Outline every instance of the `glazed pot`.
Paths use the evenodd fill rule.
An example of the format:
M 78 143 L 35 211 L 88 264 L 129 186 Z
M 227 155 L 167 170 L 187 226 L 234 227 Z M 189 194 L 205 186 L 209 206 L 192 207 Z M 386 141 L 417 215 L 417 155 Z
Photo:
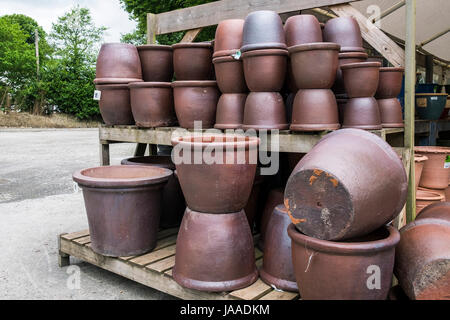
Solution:
M 221 95 L 217 104 L 216 123 L 213 128 L 220 129 L 237 129 L 241 128 L 243 121 L 245 104 L 247 97 L 247 93 L 227 93 Z
M 442 219 L 447 221 L 450 222 L 450 202 L 437 202 L 429 205 L 420 212 L 420 213 L 421 214 L 416 216 L 416 220 L 432 218 L 433 219 Z
M 244 117 L 242 128 L 245 130 L 252 129 L 256 130 L 267 129 L 276 129 L 281 130 L 288 129 L 289 125 L 286 120 L 286 114 L 284 102 L 282 96 L 277 92 L 251 92 L 248 96 L 245 104 Z
M 169 177 L 167 184 L 163 187 L 162 196 L 162 211 L 160 221 L 160 227 L 165 229 L 179 226 L 181 222 L 186 206 L 183 194 L 177 176 L 174 174 Z M 121 161 L 121 165 L 133 165 L 157 167 L 169 169 L 173 171 L 175 170 L 175 166 L 171 160 L 171 156 L 142 156 L 140 157 L 136 157 L 125 159 Z
M 250 228 L 252 232 L 253 233 L 255 221 L 255 218 L 257 214 L 259 196 L 260 194 L 261 186 L 264 181 L 265 176 L 261 175 L 258 169 L 257 169 L 251 193 L 248 201 L 247 204 L 244 209 Z
M 344 108 L 344 112 L 343 123 L 342 128 L 355 128 L 367 130 L 381 130 L 382 128 L 381 117 L 379 109 L 378 104 L 375 98 L 371 97 L 366 97 L 364 98 L 355 98 L 349 99 L 347 103 Z
M 213 72 L 212 63 L 211 64 L 213 50 L 210 42 L 202 42 L 200 43 L 180 43 L 172 45 L 173 51 L 173 62 L 175 75 L 177 81 L 188 80 L 207 80 L 212 79 Z
M 436 190 L 427 189 L 425 190 L 419 187 L 417 190 L 416 195 L 416 215 L 418 215 L 423 209 L 432 204 L 445 201 L 445 192 L 444 194 L 440 193 Z
M 154 45 L 142 45 L 137 47 L 140 58 L 142 68 L 143 80 L 146 82 L 171 82 L 173 77 L 173 50 L 171 46 L 163 45 Z
M 305 300 L 386 300 L 391 284 L 394 264 L 395 248 L 400 240 L 400 234 L 396 229 L 390 226 L 385 226 L 364 237 L 343 242 L 336 242 L 321 240 L 307 236 L 297 231 L 292 223 L 288 228 L 288 234 L 292 241 L 292 255 L 295 274 L 301 297 Z M 376 282 L 373 278 L 375 274 L 380 281 Z
M 176 115 L 179 123 L 182 128 L 193 129 L 195 121 L 201 121 L 202 128 L 204 129 L 213 127 L 215 122 L 217 103 L 220 95 L 216 81 L 177 81 L 172 83 L 174 98 L 174 103 Z
M 337 104 L 333 92 L 329 89 L 300 89 L 297 93 L 293 105 L 292 121 L 290 127 L 290 131 L 310 131 L 331 130 L 335 130 L 340 128 Z
M 218 56 L 212 59 L 215 68 L 216 78 L 217 83 L 219 88 L 222 93 L 246 93 L 248 90 L 245 79 L 244 75 L 243 64 L 242 60 L 237 60 L 231 55 L 227 55 L 223 56 Z
M 260 228 L 260 235 L 259 240 L 257 246 L 264 252 L 264 247 L 268 224 L 271 217 L 276 206 L 283 204 L 284 196 L 284 188 L 278 188 L 270 191 L 267 198 L 263 211 L 261 219 Z
M 377 102 L 380 114 L 382 126 L 384 128 L 397 128 L 404 127 L 402 109 L 400 102 L 396 97 L 392 98 L 382 99 L 377 99 Z
M 288 52 L 287 50 L 277 49 L 263 49 L 259 50 L 254 50 L 248 51 L 242 54 L 244 73 L 247 86 L 253 92 L 277 92 L 282 89 L 286 75 L 286 71 Z
M 101 91 L 101 97 L 99 101 L 99 107 L 102 118 L 106 125 L 131 125 L 135 123 L 132 112 L 130 98 L 130 91 L 127 84 L 106 84 L 104 85 L 96 85 L 96 90 Z
M 445 166 L 447 155 L 450 155 L 450 147 L 420 146 L 415 148 L 415 152 L 419 154 L 424 155 L 428 158 L 424 165 L 421 178 L 419 185 L 422 187 L 433 189 L 446 189 L 449 183 L 449 168 L 445 168 Z
M 376 94 L 377 99 L 395 98 L 400 94 L 402 86 L 402 80 L 403 76 L 404 68 L 396 67 L 381 67 L 379 70 L 380 74 L 379 75 L 379 82 Z
M 332 43 L 322 43 L 317 43 L 301 44 L 289 48 L 292 71 L 294 76 L 296 87 L 300 89 L 330 89 L 333 85 L 335 80 L 338 64 L 339 45 Z
M 73 179 L 82 188 L 88 220 L 91 243 L 91 247 L 94 251 L 103 255 L 116 257 L 138 255 L 152 250 L 156 245 L 157 235 L 161 212 L 161 200 L 162 190 L 171 175 L 172 171 L 164 168 L 139 166 L 108 166 L 104 167 L 91 168 L 78 171 L 73 174 Z
M 175 265 L 173 269 L 173 278 L 180 285 L 186 288 L 212 292 L 232 291 L 249 286 L 258 279 L 258 273 L 255 264 L 253 241 L 251 232 L 244 212 L 242 211 L 236 213 L 220 214 L 199 213 L 187 208 L 177 238 Z
M 101 83 L 106 84 L 106 83 L 110 84 L 114 83 L 119 84 L 134 82 L 142 80 L 142 73 L 141 64 L 138 52 L 134 45 L 122 43 L 106 43 L 101 46 L 97 60 L 96 67 L 96 78 L 94 81 L 95 84 Z
M 350 17 L 339 17 L 328 20 L 324 27 L 323 34 L 323 41 L 328 42 L 333 42 L 339 44 L 341 47 L 341 52 L 355 52 L 353 51 L 364 52 L 361 32 L 358 23 L 354 18 Z
M 352 63 L 363 62 L 367 60 L 367 54 L 363 52 L 345 52 L 343 53 L 339 53 L 338 60 L 338 66 L 335 83 L 334 84 L 332 88 L 333 92 L 335 92 L 335 94 L 344 94 L 345 92 L 345 87 L 342 75 L 341 66 L 342 65 Z
M 339 123 L 342 125 L 344 120 L 344 116 L 345 106 L 347 103 L 349 99 L 347 98 L 337 98 L 336 100 L 338 108 L 339 119 Z
M 314 15 L 304 14 L 289 17 L 286 21 L 284 26 L 287 46 L 290 47 L 301 44 L 321 42 L 323 41 L 322 36 L 322 31 L 318 19 Z
M 438 120 L 445 108 L 446 103 L 447 99 L 447 93 L 416 93 L 415 98 L 415 104 L 416 108 L 415 109 L 417 114 L 420 119 L 429 120 Z
M 263 265 L 259 272 L 262 280 L 266 283 L 278 289 L 286 291 L 298 292 L 298 288 L 294 272 L 292 261 L 292 257 L 291 240 L 287 233 L 287 229 L 291 222 L 284 206 L 285 205 L 278 205 L 274 210 L 267 227 L 266 234 L 266 244 L 264 248 Z
M 218 24 L 215 35 L 214 52 L 219 52 L 228 50 L 239 49 L 241 48 L 242 44 L 244 21 L 243 19 L 229 19 L 223 20 Z
M 353 63 L 345 64 L 341 65 L 341 67 L 344 83 L 345 89 L 349 98 L 368 97 L 373 97 L 375 94 L 378 87 L 379 77 L 379 72 L 380 64 L 376 62 L 361 62 L 357 63 Z
M 271 48 L 286 49 L 285 35 L 281 18 L 275 11 L 263 10 L 259 11 L 254 11 L 247 15 L 243 28 L 243 37 L 241 51 L 242 52 L 253 50 L 266 49 Z
M 419 154 L 415 154 L 414 156 L 415 170 L 415 188 L 417 191 L 421 177 L 423 169 L 425 163 L 428 159 L 428 157 Z
M 365 235 L 379 228 L 395 218 L 401 211 L 406 201 L 407 189 L 407 176 L 402 162 L 395 151 L 383 140 L 370 132 L 354 129 L 342 129 L 331 133 L 322 138 L 302 159 L 296 166 L 287 183 L 284 198 L 285 204 L 292 221 L 301 232 L 311 237 L 326 240 L 343 240 Z
M 137 126 L 147 128 L 172 126 L 177 124 L 177 120 L 174 108 L 173 95 L 173 91 L 170 82 L 138 82 L 129 84 L 130 92 L 131 109 Z
M 441 299 L 448 300 L 450 289 L 450 258 L 449 254 L 450 232 L 450 221 L 442 219 L 424 218 L 410 223 L 400 230 L 401 236 L 401 240 L 396 250 L 395 265 L 395 274 L 401 286 L 410 299 L 421 300 L 437 300 Z
M 246 206 L 252 189 L 257 164 L 256 160 L 259 138 L 234 135 L 205 135 L 203 136 L 194 136 L 174 137 L 171 142 L 174 147 L 173 156 L 178 156 L 180 161 L 173 158 L 176 165 L 178 176 L 188 207 L 196 211 L 210 213 L 223 213 L 238 212 Z M 213 157 L 213 159 L 208 158 L 207 156 Z

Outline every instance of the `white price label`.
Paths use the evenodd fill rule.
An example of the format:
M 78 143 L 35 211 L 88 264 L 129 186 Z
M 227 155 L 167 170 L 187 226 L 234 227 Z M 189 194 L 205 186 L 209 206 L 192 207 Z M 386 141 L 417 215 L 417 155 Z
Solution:
M 445 169 L 450 168 L 450 156 L 447 156 L 446 159 L 444 166 Z
M 101 98 L 101 91 L 97 90 L 95 90 L 94 93 L 93 100 L 99 101 Z
M 432 96 L 434 97 L 429 98 L 434 101 L 439 99 L 437 98 L 439 97 Z

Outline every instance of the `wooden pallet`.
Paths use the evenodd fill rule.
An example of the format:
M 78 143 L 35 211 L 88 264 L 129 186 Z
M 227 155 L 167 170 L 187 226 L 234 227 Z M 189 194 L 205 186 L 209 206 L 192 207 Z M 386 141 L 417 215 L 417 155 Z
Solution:
M 297 300 L 300 296 L 296 293 L 280 291 L 276 290 L 259 279 L 249 287 L 231 292 L 212 293 L 184 288 L 177 284 L 172 277 L 172 270 L 175 263 L 176 243 L 178 228 L 163 230 L 159 232 L 157 246 L 152 252 L 138 256 L 112 258 L 94 252 L 91 247 L 89 231 L 85 230 L 68 234 L 62 234 L 58 237 L 59 249 L 59 267 L 69 266 L 71 256 L 127 278 L 170 295 L 187 300 L 226 300 Z M 259 249 L 255 248 L 256 267 L 261 268 L 263 254 Z

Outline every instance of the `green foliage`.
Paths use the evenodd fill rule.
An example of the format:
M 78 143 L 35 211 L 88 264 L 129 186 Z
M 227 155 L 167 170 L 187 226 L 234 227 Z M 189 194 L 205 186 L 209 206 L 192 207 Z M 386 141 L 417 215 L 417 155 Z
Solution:
M 145 33 L 141 33 L 138 29 L 136 29 L 132 32 L 127 34 L 122 34 L 121 37 L 121 42 L 123 43 L 127 43 L 132 44 L 137 46 L 140 45 L 146 44 L 146 35 Z

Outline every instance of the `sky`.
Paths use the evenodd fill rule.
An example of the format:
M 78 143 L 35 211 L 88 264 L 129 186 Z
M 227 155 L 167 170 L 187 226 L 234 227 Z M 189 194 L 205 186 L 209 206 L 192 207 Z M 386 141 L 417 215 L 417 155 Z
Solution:
M 83 7 L 90 9 L 91 15 L 96 26 L 104 26 L 109 29 L 105 32 L 104 42 L 119 42 L 122 34 L 130 32 L 136 27 L 136 22 L 130 20 L 126 11 L 122 9 L 119 0 L 0 0 L 0 16 L 7 14 L 11 14 L 15 13 L 22 14 L 29 16 L 36 20 L 38 24 L 42 26 L 46 32 L 50 32 L 52 27 L 52 23 L 56 22 L 58 17 L 61 16 L 72 7 L 78 4 Z

